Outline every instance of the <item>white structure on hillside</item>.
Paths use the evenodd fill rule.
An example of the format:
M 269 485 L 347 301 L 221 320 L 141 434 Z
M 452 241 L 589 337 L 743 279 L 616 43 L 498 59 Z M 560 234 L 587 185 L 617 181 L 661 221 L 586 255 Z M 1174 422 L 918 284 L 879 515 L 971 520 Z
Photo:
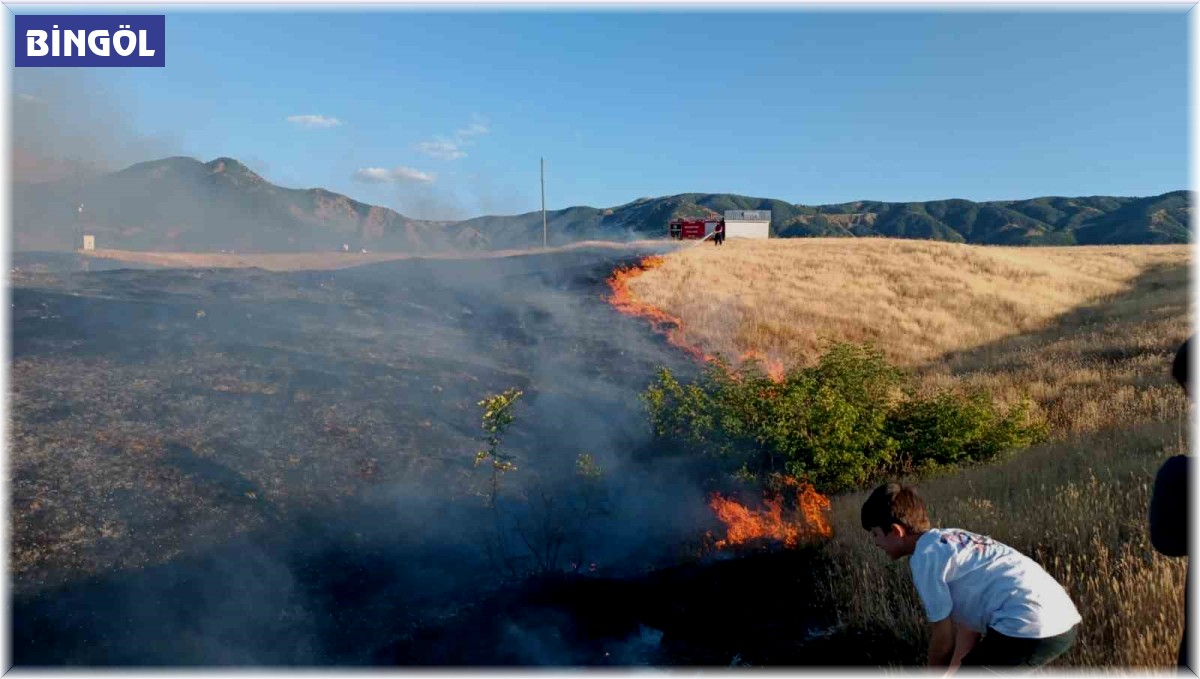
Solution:
M 724 214 L 726 238 L 769 238 L 771 215 L 771 210 L 727 210 Z
M 95 239 L 94 235 L 83 235 L 83 250 L 88 251 L 95 250 Z

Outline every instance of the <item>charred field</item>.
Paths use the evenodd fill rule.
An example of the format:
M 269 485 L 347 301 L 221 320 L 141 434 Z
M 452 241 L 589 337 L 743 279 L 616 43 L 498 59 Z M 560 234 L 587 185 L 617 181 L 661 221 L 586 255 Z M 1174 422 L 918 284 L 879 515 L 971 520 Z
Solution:
M 685 375 L 697 365 L 636 318 L 622 316 L 605 301 L 607 276 L 644 255 L 583 250 L 480 261 L 404 260 L 335 271 L 274 273 L 255 269 L 129 269 L 78 271 L 74 256 L 18 257 L 13 271 L 9 481 L 13 656 L 16 665 L 408 665 L 801 664 L 815 659 L 801 648 L 805 630 L 829 624 L 820 601 L 778 601 L 779 586 L 804 592 L 811 561 L 802 550 L 695 559 L 694 540 L 715 522 L 704 501 L 701 469 L 644 455 L 650 437 L 638 395 L 660 365 Z M 603 469 L 609 509 L 564 556 L 536 577 L 516 577 L 486 548 L 489 520 L 480 497 L 484 474 L 473 462 L 481 440 L 479 400 L 510 387 L 526 393 L 505 443 L 518 462 L 517 478 L 537 477 L 544 508 L 554 506 L 556 481 L 585 452 Z

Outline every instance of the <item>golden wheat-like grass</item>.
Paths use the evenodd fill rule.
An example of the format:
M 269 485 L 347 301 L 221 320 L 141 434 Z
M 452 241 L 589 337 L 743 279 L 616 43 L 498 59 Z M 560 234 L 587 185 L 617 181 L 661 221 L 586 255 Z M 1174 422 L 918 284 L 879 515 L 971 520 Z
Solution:
M 1051 426 L 1052 440 L 1000 463 L 967 469 L 922 481 L 921 487 L 936 525 L 960 527 L 992 535 L 1040 561 L 1068 589 L 1084 617 L 1079 643 L 1056 664 L 1095 667 L 1164 667 L 1173 664 L 1182 626 L 1184 561 L 1158 556 L 1149 544 L 1146 519 L 1154 472 L 1166 456 L 1187 450 L 1187 401 L 1168 375 L 1170 358 L 1189 331 L 1188 246 L 1007 248 L 879 239 L 799 239 L 787 241 L 730 241 L 722 248 L 703 245 L 667 256 L 665 263 L 630 282 L 637 297 L 681 319 L 687 340 L 708 352 L 737 356 L 754 349 L 788 365 L 811 363 L 827 341 L 875 342 L 893 362 L 912 368 L 920 388 L 983 387 L 1004 403 L 1028 396 Z M 823 547 L 829 567 L 825 587 L 837 602 L 845 629 L 869 630 L 894 644 L 894 663 L 920 662 L 926 629 L 906 563 L 891 563 L 871 544 L 858 519 L 865 492 L 832 498 L 833 539 Z
M 1066 666 L 1164 667 L 1173 664 L 1181 633 L 1185 561 L 1155 554 L 1144 525 L 1155 468 L 1163 456 L 1182 451 L 1183 412 L 1174 424 L 1148 425 L 1074 438 L 1028 450 L 1001 464 L 965 470 L 919 484 L 935 525 L 960 527 L 991 535 L 1037 560 L 1068 589 L 1084 620 L 1077 645 L 1055 664 Z M 896 636 L 897 660 L 920 658 L 926 628 L 906 562 L 890 563 L 861 528 L 858 513 L 866 492 L 834 498 L 832 520 L 836 536 L 825 548 L 830 568 L 828 584 L 834 597 L 846 605 L 839 611 L 847 628 L 889 629 Z
M 670 255 L 664 264 L 630 282 L 630 291 L 643 301 L 684 320 L 685 337 L 709 351 L 736 357 L 754 348 L 787 365 L 807 362 L 830 340 L 875 342 L 891 360 L 902 365 L 918 365 L 943 354 L 1036 330 L 1052 318 L 1107 295 L 1117 294 L 1148 268 L 1186 263 L 1188 246 L 1016 248 L 970 246 L 940 242 L 887 239 L 823 239 L 732 240 L 720 248 L 704 244 Z

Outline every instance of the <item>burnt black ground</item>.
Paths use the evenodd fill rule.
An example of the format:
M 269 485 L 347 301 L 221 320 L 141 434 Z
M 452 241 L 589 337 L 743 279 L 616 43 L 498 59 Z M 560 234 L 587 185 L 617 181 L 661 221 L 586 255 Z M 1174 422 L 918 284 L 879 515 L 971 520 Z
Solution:
M 19 665 L 113 665 L 724 664 L 751 647 L 749 629 L 772 641 L 744 662 L 801 662 L 779 648 L 825 617 L 798 603 L 795 619 L 782 623 L 775 603 L 761 625 L 746 623 L 767 600 L 764 589 L 742 607 L 722 605 L 728 584 L 772 570 L 715 563 L 692 575 L 652 576 L 713 521 L 692 469 L 667 461 L 645 462 L 649 436 L 639 396 L 660 365 L 686 376 L 698 368 L 638 319 L 621 316 L 605 302 L 607 276 L 641 256 L 582 250 L 480 261 L 406 260 L 331 272 L 270 273 L 259 270 L 114 270 L 73 273 L 74 257 L 19 258 L 13 281 L 10 452 L 13 660 Z M 577 555 L 555 564 L 559 575 L 526 581 L 485 556 L 490 519 L 478 494 L 485 474 L 472 463 L 481 442 L 479 399 L 511 386 L 526 391 L 505 444 L 520 462 L 511 483 L 541 481 L 560 504 L 574 491 L 564 484 L 578 454 L 590 453 L 603 469 L 609 512 L 581 532 Z M 776 570 L 791 583 L 800 571 Z

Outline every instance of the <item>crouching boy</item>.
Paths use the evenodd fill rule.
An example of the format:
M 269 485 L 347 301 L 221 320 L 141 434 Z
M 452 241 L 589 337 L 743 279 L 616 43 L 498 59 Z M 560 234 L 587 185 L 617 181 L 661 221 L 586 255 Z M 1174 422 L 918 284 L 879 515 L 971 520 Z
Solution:
M 932 628 L 927 663 L 933 667 L 982 666 L 1035 668 L 1063 654 L 1074 642 L 1081 619 L 1066 590 L 1031 558 L 993 539 L 961 529 L 931 529 L 923 499 L 910 487 L 893 483 L 878 487 L 864 503 L 861 513 L 862 527 L 872 533 L 875 544 L 894 560 L 908 556 L 913 580 Z

